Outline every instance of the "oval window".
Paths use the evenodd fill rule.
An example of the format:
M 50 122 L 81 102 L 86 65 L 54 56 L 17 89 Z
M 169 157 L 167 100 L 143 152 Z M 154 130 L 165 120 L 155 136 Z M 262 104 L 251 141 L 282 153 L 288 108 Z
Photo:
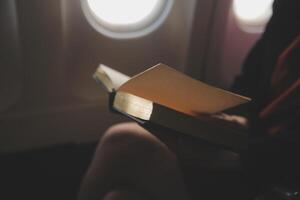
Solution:
M 237 20 L 238 24 L 244 31 L 251 32 L 262 32 L 267 22 L 270 18 L 272 14 L 272 4 L 274 0 L 234 0 L 233 3 L 233 10 L 235 17 Z
M 81 0 L 84 13 L 87 18 L 89 22 L 96 30 L 105 35 L 109 37 L 118 38 L 134 38 L 143 36 L 153 31 L 161 25 L 168 15 L 171 9 L 174 0 L 148 0 L 144 1 L 138 0 Z

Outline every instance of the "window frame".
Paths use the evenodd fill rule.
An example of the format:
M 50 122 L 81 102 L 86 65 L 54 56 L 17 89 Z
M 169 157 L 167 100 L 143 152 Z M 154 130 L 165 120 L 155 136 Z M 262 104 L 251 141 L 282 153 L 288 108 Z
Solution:
M 168 16 L 173 6 L 174 0 L 161 0 L 156 6 L 153 12 L 149 16 L 142 20 L 136 23 L 120 25 L 121 24 L 112 24 L 100 19 L 93 11 L 90 7 L 87 0 L 81 0 L 81 4 L 83 12 L 87 20 L 91 26 L 101 34 L 111 38 L 118 39 L 130 39 L 142 37 L 156 30 L 160 26 L 161 26 Z

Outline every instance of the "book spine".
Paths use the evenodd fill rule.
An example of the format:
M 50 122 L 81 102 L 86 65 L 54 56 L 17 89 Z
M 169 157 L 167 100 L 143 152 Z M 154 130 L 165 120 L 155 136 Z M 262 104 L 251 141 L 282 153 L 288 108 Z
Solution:
M 114 106 L 113 108 L 114 101 L 116 94 L 116 92 L 112 91 L 114 92 L 110 92 L 109 95 L 109 111 L 115 113 L 119 113 L 119 112 L 115 110 Z

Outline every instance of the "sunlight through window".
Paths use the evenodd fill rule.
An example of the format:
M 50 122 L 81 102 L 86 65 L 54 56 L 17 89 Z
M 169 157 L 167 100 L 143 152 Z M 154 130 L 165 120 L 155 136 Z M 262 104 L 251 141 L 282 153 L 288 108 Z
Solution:
M 89 6 L 93 12 L 99 19 L 104 21 L 108 23 L 117 24 L 132 24 L 137 23 L 143 20 L 149 16 L 153 11 L 158 4 L 160 0 L 148 0 L 144 1 L 138 0 L 88 0 Z
M 157 28 L 165 19 L 170 11 L 173 0 L 148 0 L 144 1 L 140 0 L 82 0 L 82 4 L 84 9 L 85 14 L 91 24 L 95 28 L 100 32 L 107 36 L 111 37 L 120 38 L 131 38 L 141 36 L 151 32 Z
M 233 10 L 236 17 L 240 24 L 245 28 L 251 29 L 255 32 L 255 29 L 262 29 L 272 15 L 272 4 L 274 0 L 234 0 L 233 5 Z

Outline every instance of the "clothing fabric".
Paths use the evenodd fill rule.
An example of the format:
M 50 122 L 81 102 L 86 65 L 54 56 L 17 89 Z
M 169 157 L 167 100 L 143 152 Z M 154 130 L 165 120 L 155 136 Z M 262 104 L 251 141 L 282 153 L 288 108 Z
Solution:
M 250 123 L 249 150 L 243 154 L 243 163 L 254 183 L 262 182 L 262 185 L 287 185 L 290 187 L 298 187 L 300 180 L 300 99 L 300 24 L 300 0 L 275 0 L 273 7 L 273 15 L 269 22 L 263 35 L 253 48 L 246 60 L 241 75 L 237 77 L 233 86 L 233 91 L 237 92 L 250 97 L 253 99 L 252 103 L 247 107 L 245 112 L 249 115 Z

